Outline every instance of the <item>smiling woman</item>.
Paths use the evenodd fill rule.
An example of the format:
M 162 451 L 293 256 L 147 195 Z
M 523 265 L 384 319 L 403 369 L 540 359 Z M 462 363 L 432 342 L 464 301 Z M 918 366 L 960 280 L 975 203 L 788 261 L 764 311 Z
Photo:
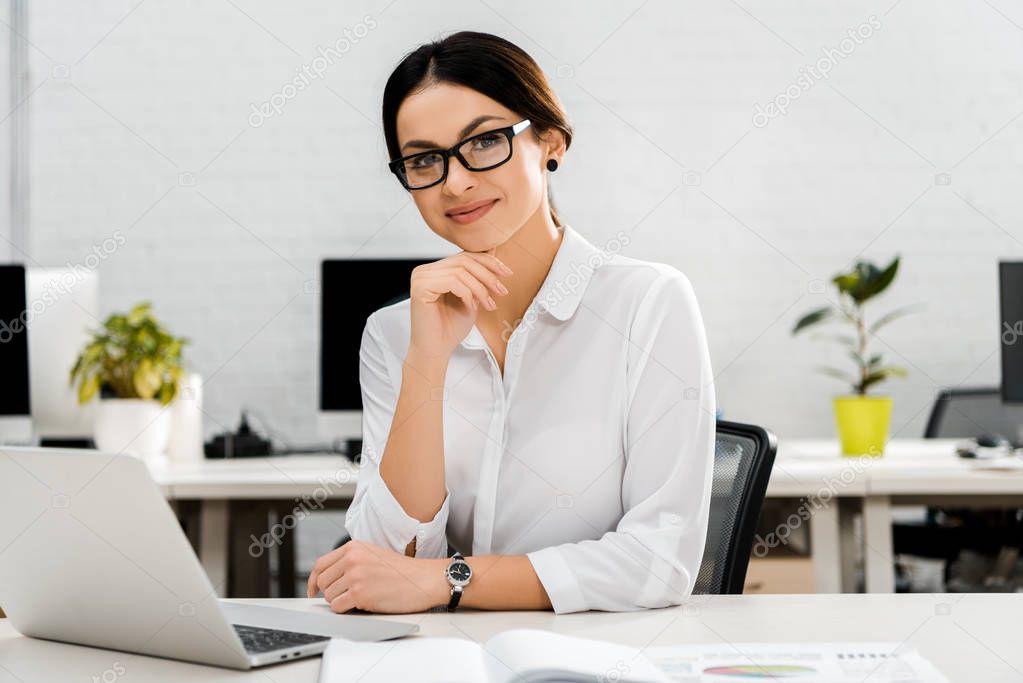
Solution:
M 550 201 L 548 176 L 558 168 L 572 140 L 572 127 L 538 65 L 524 52 L 501 37 L 462 31 L 407 54 L 386 82 L 382 119 L 392 171 L 432 231 L 461 249 L 454 255 L 412 270 L 409 299 L 377 309 L 365 323 L 360 354 L 364 447 L 357 489 L 345 519 L 352 540 L 319 558 L 309 579 L 309 596 L 321 591 L 334 611 L 416 612 L 445 605 L 486 609 L 629 610 L 678 604 L 692 592 L 706 541 L 714 444 L 715 391 L 701 314 L 689 279 L 672 266 L 623 256 L 627 232 L 600 250 L 559 218 Z

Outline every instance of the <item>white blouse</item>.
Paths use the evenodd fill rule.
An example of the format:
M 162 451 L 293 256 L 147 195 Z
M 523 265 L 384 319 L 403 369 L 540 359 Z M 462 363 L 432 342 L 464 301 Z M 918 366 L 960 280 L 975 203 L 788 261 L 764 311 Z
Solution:
M 366 321 L 359 357 L 363 405 L 363 453 L 356 491 L 344 522 L 351 537 L 403 552 L 414 536 L 417 557 L 447 557 L 448 545 L 468 556 L 526 554 L 558 614 L 586 610 L 622 611 L 679 604 L 691 593 L 702 558 L 708 523 L 714 450 L 716 400 L 707 341 L 697 300 L 688 278 L 671 265 L 640 260 L 617 253 L 629 240 L 624 231 L 600 250 L 570 226 L 564 226 L 562 242 L 541 288 L 508 340 L 503 377 L 492 351 L 475 324 L 450 358 L 446 375 L 443 414 L 446 497 L 435 518 L 425 523 L 408 515 L 380 477 L 378 467 L 389 434 L 410 337 L 409 299 L 376 310 Z

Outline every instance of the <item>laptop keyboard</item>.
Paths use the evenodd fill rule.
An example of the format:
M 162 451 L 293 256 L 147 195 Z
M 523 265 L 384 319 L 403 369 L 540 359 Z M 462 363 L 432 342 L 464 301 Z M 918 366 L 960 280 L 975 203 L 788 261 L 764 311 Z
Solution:
M 328 636 L 315 635 L 289 631 L 235 624 L 233 625 L 247 652 L 254 654 L 258 654 L 295 646 L 305 645 L 310 643 L 329 640 Z

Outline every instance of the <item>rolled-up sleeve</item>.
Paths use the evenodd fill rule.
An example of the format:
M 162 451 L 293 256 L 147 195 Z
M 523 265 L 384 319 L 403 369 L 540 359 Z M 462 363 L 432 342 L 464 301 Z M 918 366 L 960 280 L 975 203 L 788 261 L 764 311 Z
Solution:
M 639 305 L 629 331 L 626 374 L 625 461 L 622 488 L 623 515 L 615 529 L 596 539 L 562 544 L 527 553 L 556 614 L 589 610 L 626 611 L 682 604 L 692 592 L 703 556 L 708 524 L 713 471 L 716 399 L 708 346 L 700 310 L 692 286 L 685 275 L 673 267 L 655 280 Z
M 412 539 L 416 539 L 416 557 L 442 558 L 448 555 L 446 529 L 449 510 L 449 492 L 445 488 L 445 497 L 441 507 L 432 520 L 422 522 L 406 512 L 379 474 L 379 463 L 385 450 L 397 402 L 398 392 L 394 387 L 400 384 L 402 361 L 387 348 L 374 314 L 368 318 L 361 340 L 359 373 L 362 399 L 362 452 L 355 495 L 346 513 L 345 526 L 352 539 L 365 541 L 403 553 Z M 398 381 L 393 381 L 389 369 L 393 369 Z

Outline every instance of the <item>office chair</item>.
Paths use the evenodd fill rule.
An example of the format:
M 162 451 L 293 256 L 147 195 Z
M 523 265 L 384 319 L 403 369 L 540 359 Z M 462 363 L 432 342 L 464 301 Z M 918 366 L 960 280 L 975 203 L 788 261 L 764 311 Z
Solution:
M 982 510 L 928 506 L 923 521 L 893 523 L 893 544 L 895 553 L 942 559 L 946 560 L 945 581 L 949 580 L 949 564 L 958 557 L 961 550 L 970 549 L 986 554 L 997 553 L 1008 538 L 1019 538 L 1020 530 L 1016 510 Z M 924 438 L 970 438 L 985 434 L 1001 434 L 1018 446 L 1023 438 L 1023 406 L 1003 403 L 1000 387 L 971 387 L 967 388 L 945 388 L 938 393 L 930 414 L 924 434 Z
M 704 554 L 692 594 L 742 594 L 756 528 L 777 450 L 777 438 L 771 431 L 753 425 L 718 420 L 716 429 L 715 452 L 710 516 Z
M 756 528 L 777 449 L 777 437 L 771 432 L 758 426 L 717 420 L 712 492 L 708 530 L 703 557 L 692 594 L 742 594 L 744 583 Z M 339 547 L 351 539 L 346 533 L 334 547 Z M 455 550 L 449 544 L 448 556 Z
M 947 388 L 940 391 L 931 411 L 925 432 L 925 438 L 967 438 L 987 434 L 1001 434 L 1018 446 L 1023 444 L 1023 404 L 1008 404 L 1003 402 L 1000 387 L 974 387 L 970 388 Z

